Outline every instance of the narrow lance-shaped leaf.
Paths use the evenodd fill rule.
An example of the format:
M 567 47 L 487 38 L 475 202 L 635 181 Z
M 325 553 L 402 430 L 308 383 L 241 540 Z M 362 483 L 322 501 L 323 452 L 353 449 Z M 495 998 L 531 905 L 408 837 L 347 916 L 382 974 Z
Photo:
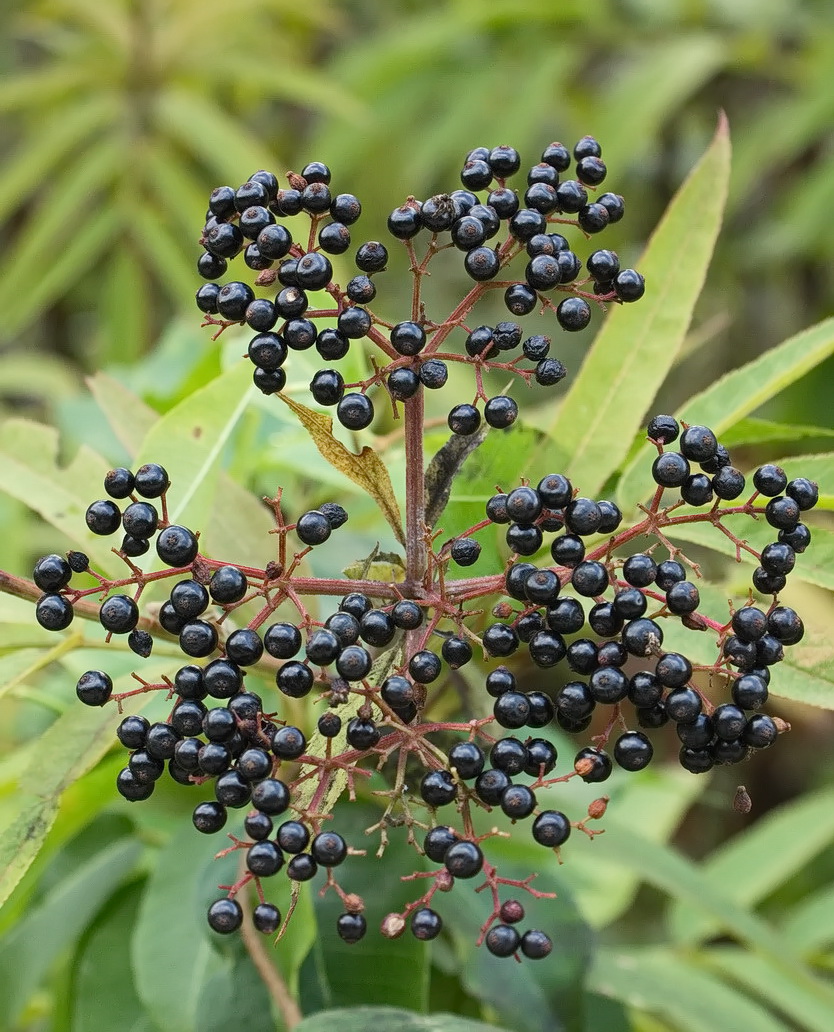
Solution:
M 639 1011 L 647 1011 L 670 1021 L 676 1032 L 715 1032 L 719 1029 L 743 1029 L 747 1032 L 785 1032 L 783 1023 L 741 993 L 728 987 L 718 979 L 700 971 L 690 962 L 685 962 L 668 953 L 648 949 L 620 951 L 607 948 L 600 951 L 590 975 L 590 986 L 598 992 L 620 1000 Z
M 725 375 L 705 390 L 693 396 L 680 409 L 677 415 L 686 423 L 708 425 L 719 436 L 817 366 L 834 353 L 834 319 L 828 319 L 797 334 L 743 366 Z M 650 472 L 652 459 L 648 447 L 640 449 L 622 476 L 618 490 L 619 502 L 628 509 L 651 495 L 655 487 Z
M 22 773 L 14 817 L 0 835 L 0 906 L 4 902 L 23 876 L 37 854 L 56 817 L 61 795 L 65 789 L 95 765 L 113 744 L 113 728 L 117 718 L 116 709 L 93 710 L 79 706 L 73 706 L 44 733 L 28 767 Z M 141 704 L 125 709 L 136 712 Z
M 373 448 L 365 446 L 359 454 L 350 451 L 332 435 L 332 418 L 312 410 L 283 394 L 278 395 L 297 416 L 310 435 L 318 450 L 328 462 L 373 497 L 395 534 L 400 544 L 405 545 L 401 516 L 387 469 L 379 455 Z
M 713 142 L 673 199 L 636 266 L 646 278 L 646 296 L 638 303 L 619 306 L 611 312 L 596 339 L 548 433 L 549 440 L 538 450 L 558 453 L 566 473 L 587 493 L 594 494 L 626 456 L 644 413 L 669 371 L 684 340 L 716 240 L 725 203 L 730 165 L 730 142 L 726 119 L 722 114 Z
M 759 1002 L 769 1004 L 774 1010 L 786 1015 L 799 1026 L 811 1032 L 830 1032 L 832 1024 L 832 1013 L 829 1005 L 800 988 L 794 979 L 786 975 L 778 964 L 743 950 L 723 946 L 706 951 L 706 960 L 709 965 L 723 974 L 727 981 L 738 984 Z
M 702 862 L 702 874 L 717 888 L 729 896 L 739 905 L 753 906 L 780 886 L 786 884 L 815 856 L 834 841 L 834 792 L 827 790 L 791 803 L 767 814 L 748 829 L 728 841 Z M 690 945 L 712 938 L 719 930 L 718 924 L 703 912 L 684 902 L 676 902 L 671 909 L 669 922 L 674 941 Z

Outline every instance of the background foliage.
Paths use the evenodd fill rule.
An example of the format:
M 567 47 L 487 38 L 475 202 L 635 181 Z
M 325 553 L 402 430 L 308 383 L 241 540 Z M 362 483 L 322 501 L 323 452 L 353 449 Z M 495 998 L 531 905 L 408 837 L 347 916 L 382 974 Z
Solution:
M 589 491 L 606 486 L 631 507 L 646 485 L 631 441 L 658 391 L 658 406 L 715 424 L 745 469 L 767 456 L 820 480 L 826 510 L 834 507 L 832 458 L 795 459 L 830 450 L 834 331 L 826 317 L 834 299 L 829 211 L 834 203 L 834 10 L 823 0 L 610 0 L 592 5 L 544 0 L 439 0 L 435 3 L 245 0 L 234 5 L 207 0 L 17 0 L 0 27 L 0 261 L 0 406 L 0 568 L 28 577 L 35 556 L 79 542 L 94 556 L 80 516 L 111 463 L 153 458 L 166 462 L 185 511 L 215 551 L 241 561 L 261 559 L 267 520 L 256 499 L 282 482 L 297 512 L 332 495 L 350 499 L 352 555 L 363 557 L 387 532 L 370 502 L 311 449 L 284 405 L 249 397 L 238 366 L 241 338 L 213 345 L 192 311 L 196 241 L 208 190 L 264 166 L 283 170 L 320 157 L 365 204 L 362 230 L 372 238 L 396 203 L 455 184 L 462 151 L 479 143 L 513 142 L 530 159 L 552 138 L 597 134 L 629 212 L 606 236 L 629 261 L 636 258 L 682 180 L 710 142 L 719 106 L 728 111 L 733 137 L 732 176 L 720 137 L 683 190 L 645 260 L 650 294 L 643 305 L 614 313 L 559 410 L 535 404 L 511 454 L 488 441 L 457 486 L 445 523 L 462 527 L 495 481 L 569 460 L 575 480 Z M 276 958 L 315 1030 L 321 1008 L 381 1003 L 436 1015 L 417 1027 L 465 1032 L 444 1013 L 519 1029 L 562 1028 L 575 1032 L 831 1029 L 834 1012 L 834 807 L 830 739 L 834 656 L 830 643 L 834 548 L 826 513 L 790 597 L 812 632 L 780 680 L 786 700 L 779 707 L 795 731 L 744 771 L 755 808 L 747 819 L 730 810 L 736 772 L 695 779 L 664 766 L 612 783 L 607 832 L 592 843 L 571 840 L 563 866 L 541 872 L 561 896 L 548 912 L 558 947 L 547 964 L 499 965 L 471 947 L 471 894 L 452 895 L 451 934 L 430 952 L 414 941 L 369 942 L 348 957 L 330 935 L 331 907 L 312 895 Z M 126 679 L 135 660 L 86 626 L 59 638 L 37 628 L 28 603 L 0 594 L 0 1013 L 0 1027 L 21 1032 L 168 1032 L 243 1024 L 257 1032 L 281 1026 L 243 950 L 205 934 L 200 911 L 222 873 L 187 825 L 187 802 L 173 792 L 139 808 L 120 803 L 113 792 L 112 713 L 78 713 L 71 688 L 80 671 L 101 664 Z M 718 601 L 742 582 L 693 527 L 687 540 L 714 580 Z M 541 854 L 515 836 L 505 862 L 541 869 Z M 558 344 L 574 372 L 591 342 L 585 333 Z M 351 884 L 379 886 L 380 868 L 356 862 Z M 704 289 L 699 290 L 727 193 L 724 222 Z M 432 287 L 441 309 L 458 285 L 452 277 Z M 385 457 L 395 483 L 402 481 L 396 441 Z M 367 1013 L 339 1017 L 345 1028 L 372 1028 Z M 629 368 L 628 406 L 611 377 Z M 581 813 L 581 792 L 571 785 L 565 808 Z M 309 379 L 300 354 L 291 373 L 300 385 Z M 105 570 L 113 560 L 99 542 L 96 560 Z M 204 430 L 197 445 L 189 431 L 198 417 Z M 321 549 L 322 569 L 340 558 Z

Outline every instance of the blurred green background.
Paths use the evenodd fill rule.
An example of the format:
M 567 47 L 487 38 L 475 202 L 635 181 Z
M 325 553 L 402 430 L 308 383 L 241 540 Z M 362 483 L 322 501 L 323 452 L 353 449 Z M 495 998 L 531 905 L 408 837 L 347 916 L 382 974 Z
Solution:
M 684 354 L 662 391 L 669 410 L 700 388 L 834 310 L 834 6 L 827 0 L 447 0 L 433 3 L 414 0 L 6 0 L 0 32 L 0 416 L 27 416 L 58 429 L 62 460 L 89 443 L 111 463 L 128 457 L 85 385 L 85 377 L 105 372 L 145 401 L 148 415 L 165 412 L 221 372 L 224 349 L 210 341 L 193 307 L 197 241 L 211 187 L 238 183 L 261 166 L 283 173 L 318 158 L 332 166 L 335 189 L 356 192 L 363 202 L 362 238 L 379 238 L 388 212 L 406 198 L 454 188 L 464 152 L 475 145 L 511 142 L 531 164 L 550 139 L 601 138 L 611 189 L 626 195 L 627 217 L 605 236 L 629 263 L 635 260 L 671 197 L 712 137 L 720 108 L 729 114 L 734 168 L 725 223 Z M 578 913 L 605 945 L 584 1008 L 586 1032 L 833 1029 L 831 998 L 810 986 L 780 988 L 775 944 L 758 925 L 762 912 L 822 978 L 834 967 L 834 837 L 829 713 L 782 705 L 796 732 L 744 771 L 756 808 L 745 818 L 728 807 L 739 772 L 723 771 L 709 784 L 660 773 L 622 792 L 622 838 L 595 864 L 587 849 L 560 891 L 578 899 Z M 100 914 L 93 902 L 43 963 L 32 962 L 25 1008 L 7 1010 L 2 1028 L 113 1032 L 106 1007 L 94 1021 L 77 1002 L 97 987 L 89 972 L 107 951 L 123 949 L 118 928 L 132 923 L 143 887 L 180 809 L 172 804 L 132 825 L 111 796 L 112 758 L 95 788 L 106 807 L 86 836 L 56 840 L 0 918 L 0 981 L 11 978 L 17 952 L 51 927 L 43 894 L 98 876 L 87 866 L 108 843 L 139 839 L 145 859 L 117 858 L 132 874 L 102 887 L 117 892 Z M 245 426 L 230 472 L 257 495 L 289 482 L 298 509 L 323 498 L 289 455 L 299 437 L 272 399 Z M 801 442 L 779 438 L 777 455 L 830 447 L 834 361 L 827 361 L 768 405 L 768 419 L 811 427 Z M 431 1007 L 511 1021 L 485 988 L 492 976 L 474 963 L 463 971 L 442 951 L 433 959 Z M 35 555 L 56 549 L 55 533 L 10 494 L 0 494 L 0 568 L 28 577 Z M 58 705 L 36 699 L 24 681 L 8 704 L 0 745 L 6 776 L 17 762 L 10 750 L 50 722 Z M 715 886 L 734 902 L 734 939 L 705 945 L 716 930 L 686 908 Z M 365 556 L 378 536 L 359 504 L 350 546 Z M 559 354 L 575 370 L 591 338 L 591 332 L 559 341 Z M 819 624 L 831 617 L 830 601 L 820 590 L 798 589 Z M 461 281 L 453 274 L 432 287 L 440 300 L 453 297 Z M 60 701 L 68 692 L 48 670 L 37 683 Z M 653 998 L 653 988 L 678 985 L 676 1007 Z M 699 1023 L 695 1012 L 711 994 L 717 1008 Z M 653 888 L 641 887 L 640 865 L 653 865 Z M 769 823 L 755 818 L 785 801 Z M 741 453 L 748 465 L 760 456 L 754 446 Z M 680 823 L 673 852 L 662 844 Z M 153 994 L 139 974 L 138 996 Z M 111 388 L 99 379 L 98 400 Z

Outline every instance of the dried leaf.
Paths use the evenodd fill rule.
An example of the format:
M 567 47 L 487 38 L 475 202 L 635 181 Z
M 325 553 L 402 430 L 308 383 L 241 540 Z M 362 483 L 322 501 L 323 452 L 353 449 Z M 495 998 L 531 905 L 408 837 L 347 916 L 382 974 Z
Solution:
M 405 538 L 402 526 L 402 519 L 387 469 L 380 457 L 373 449 L 366 445 L 359 454 L 352 452 L 332 435 L 332 418 L 316 412 L 280 393 L 278 395 L 298 417 L 322 455 L 329 463 L 368 493 L 376 502 L 394 532 L 399 543 L 405 546 Z
M 486 438 L 489 428 L 484 426 L 476 434 L 469 436 L 452 435 L 433 457 L 425 471 L 426 522 L 429 527 L 434 527 L 445 509 L 449 499 L 454 481 L 464 462 L 480 445 Z

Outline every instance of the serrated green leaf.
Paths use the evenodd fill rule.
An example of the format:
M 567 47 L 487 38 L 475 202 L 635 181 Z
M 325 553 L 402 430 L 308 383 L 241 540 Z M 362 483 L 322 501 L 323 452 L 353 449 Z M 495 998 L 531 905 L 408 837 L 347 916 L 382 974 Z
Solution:
M 710 968 L 722 974 L 728 982 L 737 984 L 751 994 L 756 1000 L 767 1003 L 778 1013 L 788 1016 L 792 1022 L 811 1032 L 830 1032 L 833 1012 L 828 1004 L 818 1000 L 798 986 L 794 979 L 787 976 L 778 964 L 746 951 L 728 947 L 720 946 L 704 952 L 706 962 Z
M 656 1014 L 669 1021 L 678 1032 L 715 1032 L 732 1029 L 747 1032 L 787 1032 L 784 1024 L 757 1004 L 710 975 L 696 969 L 692 964 L 658 949 L 630 947 L 627 951 L 604 947 L 598 951 L 589 978 L 590 986 L 600 994 L 618 999 L 635 1009 Z
M 766 814 L 750 827 L 721 846 L 701 863 L 702 876 L 740 906 L 753 906 L 788 880 L 834 840 L 834 791 L 829 790 L 796 800 Z M 669 913 L 669 927 L 675 942 L 690 945 L 714 937 L 719 926 L 700 910 L 679 901 L 674 903 Z
M 694 306 L 703 283 L 722 218 L 730 167 L 730 144 L 726 119 L 722 116 L 713 142 L 673 199 L 637 266 L 646 278 L 647 296 L 638 303 L 619 306 L 609 314 L 551 426 L 547 429 L 549 457 L 555 451 L 565 472 L 592 497 L 626 456 L 643 415 L 667 375 L 686 336 Z
M 12 811 L 5 819 L 0 831 L 0 906 L 4 903 L 31 865 L 55 820 L 63 792 L 97 764 L 113 744 L 115 727 L 120 718 L 114 706 L 94 710 L 86 707 L 72 706 L 41 735 L 21 773 Z M 125 703 L 125 712 L 138 712 L 147 701 L 147 696 L 139 696 Z M 115 690 L 126 690 L 127 675 L 114 679 Z
M 502 1032 L 494 1026 L 449 1014 L 420 1015 L 400 1008 L 360 1006 L 324 1011 L 307 1018 L 296 1027 L 297 1032 L 333 1032 L 334 1027 L 344 1032 L 490 1032 Z
M 745 365 L 723 376 L 708 388 L 688 400 L 679 410 L 678 417 L 690 424 L 706 424 L 719 436 L 834 353 L 834 319 L 828 319 L 794 336 Z M 651 458 L 647 445 L 639 450 L 623 474 L 618 487 L 618 501 L 625 511 L 631 511 L 635 505 L 651 496 L 655 486 L 651 476 Z
M 772 682 L 769 691 L 775 696 L 826 709 L 834 709 L 834 644 L 829 633 L 815 628 L 806 628 L 805 636 L 799 644 L 791 647 Z
M 113 843 L 56 886 L 4 939 L 0 952 L 0 1019 L 5 1027 L 12 1027 L 18 1015 L 56 958 L 74 944 L 101 906 L 132 873 L 141 852 L 141 845 L 131 839 Z
M 761 406 L 789 385 L 795 382 L 834 353 L 834 319 L 828 319 L 803 331 L 764 353 L 754 360 L 722 377 L 704 391 L 692 397 L 681 407 L 680 418 L 691 424 L 705 424 L 713 428 L 718 435 Z
M 834 532 L 815 525 L 811 527 L 812 543 L 806 551 L 798 555 L 791 578 L 834 590 Z M 731 540 L 711 525 L 704 523 L 687 523 L 674 526 L 668 536 L 675 542 L 690 542 L 706 547 L 735 559 L 737 546 Z M 764 546 L 775 540 L 777 531 L 762 520 L 756 521 L 742 515 L 727 518 L 724 524 L 759 553 Z M 743 549 L 741 553 L 743 563 L 759 565 L 756 558 Z

